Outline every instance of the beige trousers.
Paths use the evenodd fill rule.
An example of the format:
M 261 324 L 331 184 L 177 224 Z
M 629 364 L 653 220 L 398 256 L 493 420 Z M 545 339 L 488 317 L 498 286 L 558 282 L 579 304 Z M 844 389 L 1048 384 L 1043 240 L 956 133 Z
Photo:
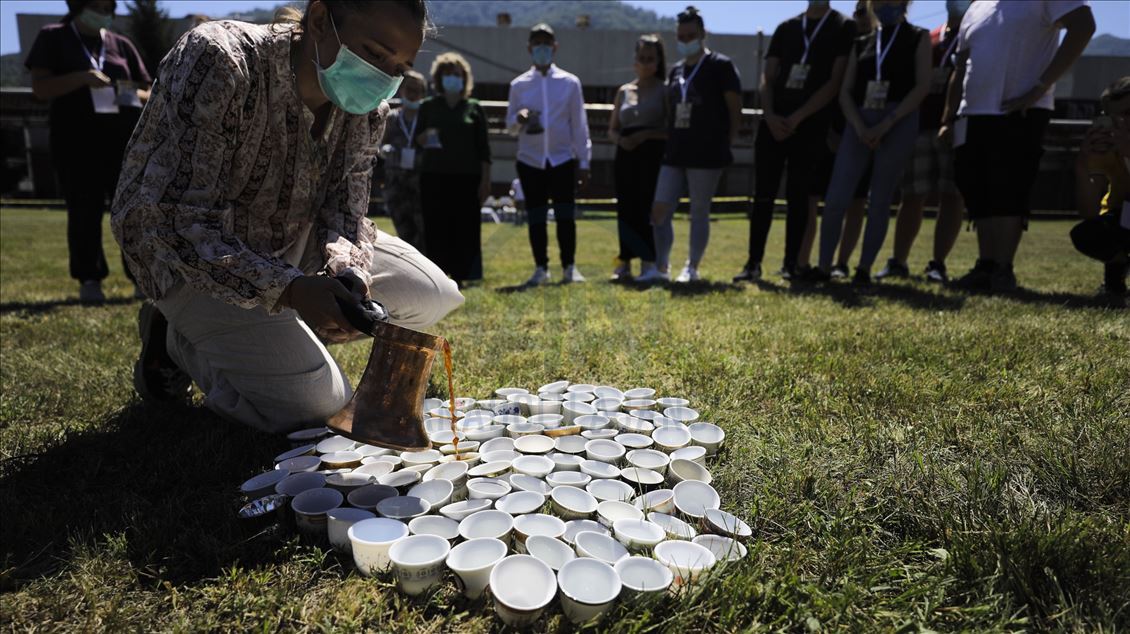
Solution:
M 206 406 L 226 418 L 272 432 L 283 432 L 323 422 L 347 404 L 353 392 L 343 371 L 311 329 L 291 309 L 272 316 L 264 308 L 242 309 L 180 284 L 156 304 L 170 324 L 167 340 L 169 354 L 204 392 Z M 373 261 L 371 295 L 388 309 L 391 323 L 415 330 L 428 329 L 465 301 L 455 285 L 439 268 L 406 242 L 383 232 L 378 232 Z

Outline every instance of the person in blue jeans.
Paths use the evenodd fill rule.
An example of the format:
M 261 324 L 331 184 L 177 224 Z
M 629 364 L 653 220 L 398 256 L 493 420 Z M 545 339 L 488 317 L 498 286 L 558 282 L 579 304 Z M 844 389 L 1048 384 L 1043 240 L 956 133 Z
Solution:
M 918 107 L 930 90 L 931 50 L 929 32 L 906 22 L 907 1 L 903 0 L 875 0 L 868 5 L 876 26 L 875 31 L 857 39 L 848 61 L 840 97 L 840 104 L 848 124 L 838 151 L 825 201 L 826 207 L 821 227 L 819 269 L 814 275 L 820 281 L 829 279 L 835 250 L 841 235 L 844 215 L 853 198 L 855 190 L 870 160 L 873 166 L 867 222 L 861 254 L 853 282 L 862 285 L 871 283 L 870 269 L 884 242 L 889 223 L 892 197 L 912 153 L 919 126 Z

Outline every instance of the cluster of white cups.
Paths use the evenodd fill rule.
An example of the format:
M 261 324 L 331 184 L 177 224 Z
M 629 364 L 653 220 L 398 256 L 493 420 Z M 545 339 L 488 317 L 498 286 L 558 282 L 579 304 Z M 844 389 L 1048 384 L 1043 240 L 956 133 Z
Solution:
M 500 388 L 493 399 L 457 398 L 454 432 L 448 402 L 428 398 L 424 403 L 425 425 L 434 448 L 415 452 L 398 452 L 360 444 L 320 428 L 293 433 L 290 440 L 303 444 L 276 457 L 276 468 L 248 480 L 241 488 L 249 498 L 287 498 L 298 531 L 352 555 L 356 568 L 366 577 L 391 570 L 402 593 L 416 596 L 441 583 L 448 568 L 467 599 L 478 599 L 488 589 L 501 620 L 512 626 L 530 625 L 558 594 L 565 616 L 577 624 L 595 619 L 624 594 L 674 591 L 722 561 L 740 560 L 747 552 L 741 540 L 753 534 L 746 522 L 723 510 L 705 461 L 722 447 L 726 434 L 717 425 L 701 422 L 685 398 L 657 398 L 650 387 L 628 390 L 560 381 L 543 386 L 535 395 L 522 388 Z

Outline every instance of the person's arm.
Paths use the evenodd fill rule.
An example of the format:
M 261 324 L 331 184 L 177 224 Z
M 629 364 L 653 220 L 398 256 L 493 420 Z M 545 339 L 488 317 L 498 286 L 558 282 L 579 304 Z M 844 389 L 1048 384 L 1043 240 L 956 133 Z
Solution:
M 783 140 L 793 133 L 793 129 L 786 124 L 785 118 L 776 114 L 774 106 L 774 85 L 780 71 L 780 58 L 772 56 L 765 59 L 764 66 L 759 88 L 760 93 L 763 118 L 772 136 L 779 141 Z
M 834 59 L 831 77 L 796 111 L 785 119 L 786 126 L 791 130 L 795 130 L 804 120 L 822 110 L 835 99 L 840 88 L 846 64 L 846 56 L 841 56 Z
M 519 94 L 522 89 L 520 84 L 513 82 L 509 85 L 508 98 L 508 104 L 505 122 L 506 122 L 507 130 L 510 134 L 519 134 L 521 127 L 525 125 L 528 119 L 528 110 L 524 108 L 518 108 Z
M 1025 110 L 1035 104 L 1047 93 L 1049 89 L 1077 60 L 1082 54 L 1096 29 L 1093 14 L 1089 6 L 1080 6 L 1060 17 L 1056 24 L 1065 28 L 1066 32 L 1051 61 L 1041 74 L 1035 86 L 1021 96 L 1002 102 L 1002 109 L 1009 112 Z
M 591 156 L 591 144 L 581 85 L 578 80 L 572 80 L 570 93 L 571 105 L 569 112 L 569 121 L 572 138 L 572 147 L 574 155 L 578 160 L 578 180 L 582 189 L 588 185 Z
M 622 85 L 614 97 L 613 108 L 609 117 L 608 134 L 609 139 L 615 144 L 620 144 L 619 132 L 620 130 L 619 111 L 622 101 L 622 96 L 624 92 L 624 88 Z
M 1109 177 L 1103 171 L 1092 166 L 1098 157 L 1110 151 L 1112 136 L 1110 130 L 1091 126 L 1087 132 L 1074 165 L 1075 181 L 1076 205 L 1081 218 L 1092 218 L 1098 216 L 1101 210 L 1102 201 L 1109 191 Z
M 727 91 L 723 95 L 728 109 L 730 129 L 729 137 L 729 141 L 731 145 L 736 141 L 740 133 L 742 110 L 741 97 L 739 92 Z
M 479 195 L 480 205 L 490 195 L 491 179 L 491 170 L 492 160 L 489 139 L 488 120 L 485 113 L 480 104 L 476 103 L 475 108 L 476 144 L 477 154 L 481 164 L 481 177 L 479 189 Z
M 938 131 L 938 137 L 947 143 L 952 143 L 952 135 L 953 125 L 956 120 L 962 97 L 966 66 L 969 55 L 968 50 L 956 52 L 955 61 L 955 67 L 947 83 L 941 125 Z
M 857 58 L 856 49 L 854 45 L 847 59 L 839 95 L 840 106 L 846 121 L 854 129 L 858 136 L 862 137 L 865 127 L 858 108 L 855 103 L 853 93 L 857 69 Z
M 233 218 L 244 211 L 234 206 L 227 190 L 226 169 L 233 162 L 240 139 L 231 132 L 238 129 L 251 81 L 224 49 L 201 34 L 190 32 L 169 55 L 172 62 L 164 66 L 158 89 L 131 140 L 112 207 L 112 229 L 132 269 L 144 269 L 158 263 L 174 271 L 189 286 L 212 297 L 245 308 L 264 307 L 274 313 L 281 309 L 280 299 L 293 281 L 303 277 L 303 272 L 276 257 L 249 249 L 233 229 Z
M 867 131 L 867 137 L 863 140 L 872 147 L 877 146 L 885 135 L 895 123 L 911 113 L 917 111 L 922 101 L 929 93 L 930 88 L 932 59 L 930 38 L 928 33 L 923 32 L 918 43 L 915 60 L 915 85 L 899 103 L 895 110 L 878 124 Z
M 126 38 L 123 42 L 124 51 L 130 71 L 131 80 L 135 82 L 139 87 L 135 89 L 140 102 L 143 104 L 147 103 L 151 96 L 151 90 L 152 80 L 150 72 L 133 43 Z
M 112 80 L 102 72 L 95 69 L 91 69 L 56 75 L 47 68 L 33 67 L 30 71 L 32 79 L 32 93 L 39 100 L 50 100 L 86 87 L 97 88 L 112 85 Z

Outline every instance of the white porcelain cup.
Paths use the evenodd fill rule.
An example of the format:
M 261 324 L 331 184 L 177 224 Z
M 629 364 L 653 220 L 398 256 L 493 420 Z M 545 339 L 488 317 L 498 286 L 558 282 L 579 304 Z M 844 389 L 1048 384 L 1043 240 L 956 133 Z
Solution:
M 459 533 L 461 537 L 467 540 L 486 537 L 497 539 L 508 545 L 511 543 L 511 534 L 514 524 L 514 518 L 508 513 L 494 509 L 477 512 L 460 521 L 459 528 Z
M 703 572 L 715 565 L 717 559 L 710 550 L 698 544 L 680 540 L 661 541 L 654 549 L 655 559 L 670 569 L 674 576 L 673 586 L 679 586 L 691 583 Z
M 504 623 L 512 627 L 519 628 L 527 627 L 536 621 L 557 593 L 557 580 L 552 570 L 548 565 L 534 557 L 527 555 L 514 555 L 505 558 L 494 567 L 490 574 L 490 585 L 496 612 Z
M 452 548 L 446 560 L 446 565 L 456 576 L 463 595 L 469 599 L 478 599 L 489 584 L 490 574 L 493 569 L 507 554 L 507 545 L 498 539 L 490 538 L 476 538 L 464 542 Z
M 299 532 L 315 539 L 324 539 L 328 537 L 327 527 L 328 521 L 326 513 L 340 506 L 344 501 L 344 496 L 336 490 L 323 488 L 304 491 L 293 498 L 291 502 L 291 506 Z
M 661 592 L 669 588 L 674 578 L 673 574 L 667 567 L 650 557 L 633 556 L 619 560 L 614 567 L 619 576 L 624 589 L 632 593 Z
M 398 586 L 401 591 L 410 596 L 420 595 L 441 581 L 445 560 L 450 550 L 450 545 L 447 540 L 435 535 L 413 535 L 396 542 L 388 551 L 397 579 Z
M 337 551 L 351 554 L 352 548 L 348 533 L 349 528 L 354 524 L 363 520 L 376 518 L 375 514 L 364 509 L 344 507 L 340 507 L 327 512 L 327 527 L 328 535 L 331 546 Z
M 563 612 L 570 621 L 576 624 L 588 622 L 598 617 L 611 607 L 620 593 L 622 586 L 618 575 L 612 566 L 592 558 L 581 558 L 566 562 L 557 575 Z
M 386 571 L 392 563 L 389 557 L 389 550 L 394 543 L 408 536 L 409 532 L 407 525 L 401 522 L 385 518 L 364 519 L 354 524 L 346 531 L 352 547 L 354 563 L 363 576 L 371 576 Z

